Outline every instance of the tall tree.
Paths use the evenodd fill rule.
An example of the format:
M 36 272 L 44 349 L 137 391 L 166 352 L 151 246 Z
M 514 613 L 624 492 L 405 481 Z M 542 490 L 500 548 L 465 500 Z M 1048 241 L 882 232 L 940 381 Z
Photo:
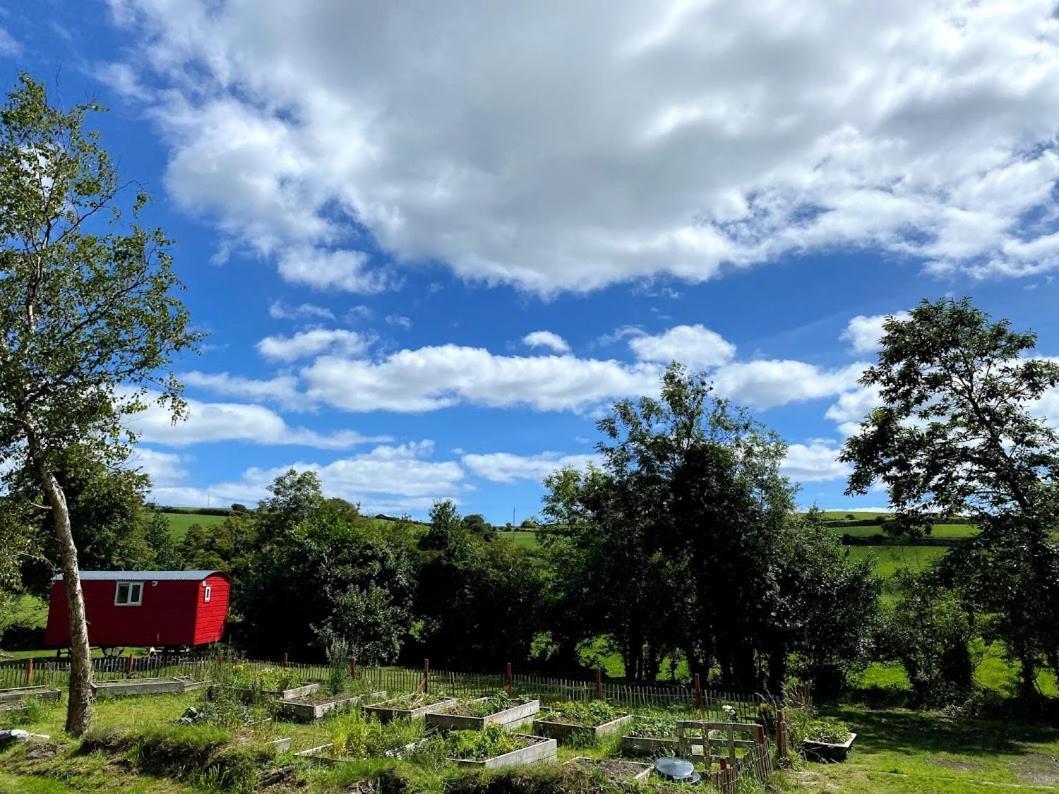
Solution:
M 24 73 L 0 113 L 0 404 L 0 457 L 14 461 L 14 471 L 32 475 L 43 493 L 59 549 L 70 623 L 71 671 L 66 730 L 81 736 L 91 723 L 91 659 L 75 540 L 64 485 L 57 475 L 75 451 L 86 463 L 118 464 L 126 458 L 132 435 L 123 428 L 122 417 L 144 408 L 151 393 L 178 416 L 182 410 L 179 382 L 164 371 L 174 352 L 193 345 L 196 335 L 188 330 L 188 313 L 172 292 L 180 285 L 172 271 L 168 240 L 161 230 L 143 228 L 135 220 L 148 198 L 142 193 L 123 203 L 124 187 L 97 134 L 83 129 L 87 113 L 100 109 L 91 103 L 64 110 L 50 106 L 44 86 Z M 128 208 L 134 220 L 130 225 L 123 218 Z
M 847 442 L 840 458 L 854 466 L 847 493 L 862 494 L 879 481 L 886 486 L 904 529 L 926 529 L 938 514 L 1018 515 L 1047 524 L 1054 522 L 1059 504 L 1059 437 L 1032 409 L 1045 392 L 1059 384 L 1059 364 L 1031 355 L 1036 343 L 1036 334 L 1015 332 L 1006 320 L 995 322 L 965 299 L 924 301 L 904 320 L 891 317 L 885 323 L 879 361 L 864 372 L 860 383 L 879 392 L 881 403 Z
M 1022 669 L 1022 695 L 1033 695 L 1036 666 L 1041 655 L 1059 665 L 1059 647 L 1054 633 L 1026 613 L 1047 614 L 1046 606 L 1059 597 L 1059 571 L 1054 563 L 1059 554 L 1049 534 L 1059 520 L 1059 437 L 1033 410 L 1043 395 L 1059 383 L 1059 364 L 1033 355 L 1037 336 L 1013 330 L 1007 320 L 996 322 L 966 299 L 923 301 L 906 319 L 888 318 L 877 363 L 865 371 L 860 383 L 879 392 L 881 403 L 846 443 L 840 458 L 854 466 L 846 493 L 861 494 L 880 481 L 888 490 L 898 516 L 898 527 L 908 532 L 926 531 L 939 514 L 963 513 L 977 517 L 983 532 L 952 561 L 956 584 L 981 608 L 1002 618 L 990 624 Z

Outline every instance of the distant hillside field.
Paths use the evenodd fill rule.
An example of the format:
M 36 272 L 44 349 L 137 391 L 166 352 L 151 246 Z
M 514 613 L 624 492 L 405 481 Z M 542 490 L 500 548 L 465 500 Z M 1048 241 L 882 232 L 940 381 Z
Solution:
M 184 512 L 177 513 L 173 512 L 163 512 L 168 522 L 170 535 L 174 541 L 178 543 L 182 541 L 191 525 L 197 524 L 205 528 L 224 522 L 225 516 Z

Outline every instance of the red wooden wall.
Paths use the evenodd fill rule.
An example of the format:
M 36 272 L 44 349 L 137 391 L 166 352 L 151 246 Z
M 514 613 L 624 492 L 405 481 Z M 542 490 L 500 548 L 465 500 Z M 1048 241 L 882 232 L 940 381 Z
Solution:
M 88 624 L 90 644 L 94 646 L 123 646 L 136 647 L 194 645 L 219 641 L 223 635 L 228 606 L 230 585 L 224 574 L 212 574 L 204 580 L 144 580 L 142 604 L 138 606 L 120 606 L 114 604 L 117 581 L 142 581 L 120 579 L 82 580 Z M 64 647 L 70 644 L 66 602 L 63 581 L 54 581 L 52 585 L 48 621 L 45 634 L 45 644 L 49 647 Z M 211 602 L 204 603 L 204 583 L 212 587 Z

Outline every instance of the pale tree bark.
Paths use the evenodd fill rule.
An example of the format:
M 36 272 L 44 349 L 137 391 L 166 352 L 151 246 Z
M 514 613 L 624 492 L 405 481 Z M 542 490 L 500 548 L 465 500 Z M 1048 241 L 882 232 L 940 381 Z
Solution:
M 73 736 L 81 736 L 88 730 L 92 717 L 92 663 L 83 593 L 80 580 L 77 550 L 73 538 L 69 511 L 63 489 L 54 476 L 45 466 L 41 468 L 39 475 L 51 510 L 56 539 L 59 547 L 67 606 L 71 654 L 66 732 Z

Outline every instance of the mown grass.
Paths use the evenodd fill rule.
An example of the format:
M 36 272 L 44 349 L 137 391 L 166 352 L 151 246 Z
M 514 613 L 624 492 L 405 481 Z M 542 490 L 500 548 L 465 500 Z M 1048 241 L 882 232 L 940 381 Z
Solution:
M 1059 729 L 1013 719 L 1009 721 L 958 719 L 937 714 L 899 709 L 877 710 L 854 706 L 841 706 L 823 711 L 846 722 L 858 736 L 849 761 L 836 765 L 800 763 L 796 768 L 779 776 L 775 783 L 783 791 L 821 791 L 881 794 L 893 792 L 952 792 L 958 794 L 1009 789 L 1028 791 L 1055 791 L 1059 784 Z
M 205 528 L 220 524 L 225 520 L 225 516 L 183 513 L 168 513 L 163 513 L 168 522 L 170 537 L 177 543 L 181 542 L 187 533 L 189 527 L 195 523 Z

